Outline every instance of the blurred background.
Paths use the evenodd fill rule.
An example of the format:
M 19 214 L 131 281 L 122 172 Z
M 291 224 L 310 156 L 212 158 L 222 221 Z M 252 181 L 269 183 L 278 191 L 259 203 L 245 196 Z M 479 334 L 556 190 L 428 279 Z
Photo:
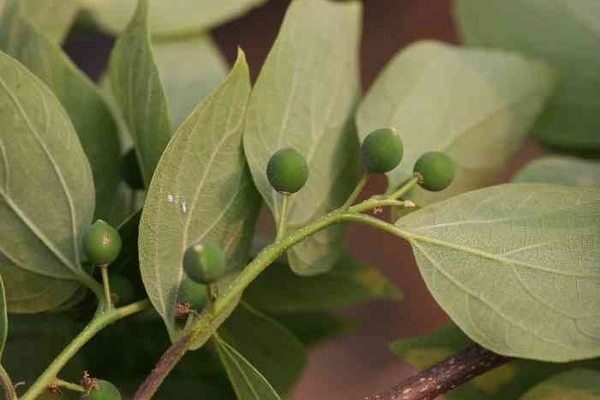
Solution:
M 448 318 L 432 299 L 420 276 L 408 246 L 397 238 L 363 227 L 351 227 L 347 244 L 357 258 L 376 266 L 404 292 L 404 301 L 396 303 L 379 302 L 347 310 L 348 314 L 362 322 L 360 329 L 353 333 L 322 343 L 311 352 L 308 369 L 295 390 L 292 400 L 317 399 L 359 399 L 387 388 L 414 373 L 414 368 L 398 359 L 388 351 L 387 344 L 390 340 L 428 333 L 448 322 Z M 424 39 L 433 39 L 451 43 L 459 43 L 452 15 L 450 0 L 364 0 L 364 31 L 362 41 L 362 75 L 363 91 L 368 88 L 380 70 L 393 55 L 411 42 Z M 255 78 L 275 38 L 289 1 L 273 0 L 242 17 L 219 27 L 211 33 L 230 64 L 234 61 L 238 45 L 245 51 Z M 86 72 L 97 78 L 107 60 L 112 40 L 98 36 L 85 36 L 70 39 L 65 45 L 67 50 Z M 497 181 L 506 181 L 514 171 L 541 153 L 541 149 L 530 140 Z M 385 183 L 382 178 L 371 181 L 363 196 L 382 191 Z M 263 229 L 269 229 L 270 221 L 263 218 Z

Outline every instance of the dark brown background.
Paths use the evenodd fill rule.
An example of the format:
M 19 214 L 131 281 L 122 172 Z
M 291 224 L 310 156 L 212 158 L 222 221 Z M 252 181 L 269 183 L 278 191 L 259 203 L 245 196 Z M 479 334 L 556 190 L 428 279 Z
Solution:
M 322 344 L 311 353 L 309 367 L 294 393 L 293 400 L 323 399 L 332 400 L 359 399 L 388 387 L 414 372 L 413 368 L 393 356 L 385 345 L 392 339 L 428 333 L 446 322 L 447 317 L 430 296 L 419 274 L 408 246 L 397 238 L 362 227 L 352 227 L 347 241 L 357 257 L 376 266 L 401 288 L 405 297 L 401 303 L 378 302 L 347 311 L 363 321 L 363 327 L 355 333 Z M 364 88 L 368 88 L 386 62 L 398 51 L 411 42 L 422 39 L 434 39 L 452 43 L 459 43 L 451 12 L 451 0 L 364 0 L 364 22 L 362 46 L 362 80 Z M 245 50 L 254 76 L 256 76 L 276 35 L 289 0 L 271 0 L 268 4 L 251 12 L 245 16 L 215 30 L 214 37 L 229 61 L 233 63 L 238 45 Z M 97 76 L 107 55 L 111 45 L 109 39 L 96 37 L 67 44 L 67 50 L 76 53 L 83 69 Z M 505 180 L 528 160 L 540 154 L 541 150 L 536 144 L 530 141 L 497 181 Z M 368 186 L 365 195 L 383 190 L 384 179 L 377 179 Z
M 446 322 L 447 317 L 430 296 L 419 274 L 408 246 L 396 238 L 364 227 L 353 227 L 347 240 L 356 256 L 377 266 L 403 290 L 405 298 L 401 303 L 378 302 L 348 311 L 363 321 L 363 328 L 354 334 L 324 343 L 311 353 L 309 367 L 293 396 L 293 400 L 322 399 L 334 400 L 361 399 L 366 395 L 382 390 L 414 372 L 413 368 L 394 357 L 385 346 L 391 339 L 427 333 Z M 411 42 L 422 39 L 435 39 L 458 44 L 458 37 L 452 16 L 450 0 L 365 0 L 363 37 L 361 50 L 363 87 L 368 88 L 386 62 L 398 51 Z M 239 44 L 246 52 L 255 77 L 274 39 L 289 1 L 273 0 L 266 6 L 255 10 L 246 16 L 216 30 L 214 36 L 229 61 L 234 61 L 236 48 Z M 534 143 L 530 142 L 498 181 L 506 180 L 515 169 L 541 151 Z M 370 184 L 366 192 L 372 193 L 383 188 L 384 181 L 379 179 Z

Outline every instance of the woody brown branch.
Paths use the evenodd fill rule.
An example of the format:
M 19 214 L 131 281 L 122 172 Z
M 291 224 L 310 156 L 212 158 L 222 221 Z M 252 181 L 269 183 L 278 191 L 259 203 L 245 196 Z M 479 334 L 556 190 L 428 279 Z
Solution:
M 420 400 L 433 399 L 467 382 L 476 377 L 505 364 L 512 359 L 496 354 L 477 345 L 472 345 L 459 353 L 411 377 L 390 389 L 381 393 L 366 397 L 364 400 Z

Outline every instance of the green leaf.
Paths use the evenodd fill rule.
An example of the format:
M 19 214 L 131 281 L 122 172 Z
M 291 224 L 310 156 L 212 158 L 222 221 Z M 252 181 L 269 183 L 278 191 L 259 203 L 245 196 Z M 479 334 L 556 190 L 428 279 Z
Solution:
M 111 86 L 111 91 L 119 107 L 128 129 L 133 138 L 142 174 L 147 185 L 149 184 L 158 161 L 171 136 L 171 126 L 167 101 L 162 86 L 157 68 L 154 61 L 147 24 L 148 6 L 148 0 L 140 0 L 138 10 L 125 30 L 118 39 L 112 52 L 109 64 L 109 71 Z
M 80 6 L 78 0 L 2 0 L 0 6 L 0 12 L 10 13 L 10 9 L 18 3 L 21 8 L 24 17 L 34 26 L 47 37 L 47 40 L 59 44 L 65 39 L 78 13 Z M 4 15 L 3 16 L 0 32 L 10 31 L 10 28 L 5 24 Z
M 451 156 L 457 166 L 457 177 L 448 189 L 435 194 L 417 188 L 414 194 L 419 205 L 490 184 L 520 147 L 552 89 L 553 76 L 544 65 L 514 54 L 492 51 L 464 49 L 436 42 L 424 41 L 411 45 L 394 58 L 377 79 L 360 106 L 357 117 L 358 128 L 361 138 L 380 127 L 394 127 L 403 138 L 405 153 L 401 164 L 388 174 L 391 190 L 412 176 L 414 163 L 426 151 L 442 151 Z
M 513 178 L 513 182 L 520 182 L 543 183 L 556 184 L 572 186 L 600 186 L 600 162 L 596 161 L 564 156 L 547 156 L 535 160 L 531 162 L 518 172 Z
M 190 245 L 205 240 L 219 243 L 226 252 L 228 266 L 233 270 L 245 265 L 259 207 L 259 199 L 253 186 L 245 161 L 242 149 L 243 122 L 250 90 L 250 77 L 244 54 L 240 52 L 235 67 L 220 88 L 199 105 L 180 128 L 162 156 L 149 189 L 140 224 L 140 266 L 144 283 L 150 299 L 163 318 L 171 334 L 175 331 L 174 315 L 178 289 L 183 276 L 182 262 L 184 253 Z
M 486 348 L 504 355 L 559 362 L 596 357 L 600 355 L 600 284 L 600 251 L 597 245 L 600 241 L 600 189 L 532 184 L 508 184 L 467 193 L 412 213 L 396 222 L 397 234 L 407 239 L 413 248 L 418 265 L 429 289 L 437 301 L 453 320 L 468 336 Z
M 5 280 L 9 312 L 37 312 L 54 308 L 69 298 L 78 288 L 77 280 L 89 283 L 91 279 L 81 266 L 80 244 L 83 233 L 91 223 L 94 207 L 94 187 L 91 170 L 73 127 L 66 113 L 50 89 L 18 62 L 0 52 L 0 179 L 0 272 Z
M 243 14 L 252 8 L 265 3 L 265 0 L 151 0 L 149 25 L 152 33 L 157 36 L 183 36 L 195 33 L 203 32 L 224 22 Z M 136 0 L 80 0 L 84 8 L 90 11 L 94 18 L 103 29 L 109 32 L 114 33 L 121 31 L 133 13 L 135 8 Z
M 301 313 L 295 313 L 273 314 L 273 318 L 283 325 L 308 347 L 313 346 L 325 340 L 348 333 L 353 332 L 359 324 L 352 318 L 327 312 L 303 312 Z
M 169 106 L 170 114 L 172 118 L 172 128 L 174 132 L 197 104 L 214 90 L 226 77 L 228 70 L 227 65 L 216 46 L 208 35 L 196 35 L 175 40 L 163 41 L 154 41 L 153 48 L 156 63 L 165 91 Z
M 7 307 L 7 303 L 4 284 L 4 280 L 0 274 L 0 360 L 1 362 L 4 351 L 8 334 L 8 326 Z
M 555 376 L 548 380 L 536 386 L 524 395 L 521 399 L 526 400 L 600 400 L 600 372 L 587 370 L 573 370 Z
M 487 46 L 516 51 L 544 60 L 559 71 L 561 78 L 558 88 L 548 107 L 534 128 L 534 135 L 544 143 L 566 149 L 600 149 L 600 73 L 600 55 L 598 43 L 600 39 L 600 3 L 593 0 L 516 0 L 508 2 L 504 0 L 492 0 L 483 2 L 478 0 L 455 0 L 455 11 L 461 33 L 466 43 L 476 46 Z
M 300 277 L 293 273 L 282 263 L 276 264 L 270 267 L 244 291 L 245 300 L 262 310 L 277 313 L 302 312 L 316 312 L 341 308 L 373 300 L 398 300 L 402 298 L 401 292 L 387 278 L 374 268 L 354 259 L 350 254 L 345 254 L 329 273 L 310 277 Z
M 232 384 L 238 400 L 280 400 L 279 396 L 274 389 L 260 372 L 251 364 L 234 348 L 222 339 L 218 338 L 215 341 L 218 353 L 223 363 Z
M 517 359 L 501 367 L 493 370 L 474 379 L 449 392 L 445 396 L 451 400 L 478 400 L 483 399 L 494 400 L 517 399 L 533 385 L 559 372 L 575 367 L 598 368 L 600 365 L 596 362 L 591 361 L 572 363 L 548 363 L 521 359 Z M 421 370 L 429 367 L 457 353 L 473 343 L 456 325 L 450 324 L 424 336 L 398 340 L 390 344 L 391 350 L 400 357 Z
M 23 12 L 18 6 L 25 3 L 13 3 L 4 16 L 2 21 L 7 30 L 0 31 L 0 48 L 21 62 L 47 85 L 59 99 L 72 121 L 91 166 L 96 189 L 96 217 L 117 223 L 112 216 L 111 208 L 115 205 L 114 196 L 121 179 L 120 162 L 120 144 L 116 124 L 107 105 L 93 82 L 86 77 L 71 61 L 58 45 L 54 44 L 19 16 Z
M 289 331 L 282 325 L 243 302 L 240 304 L 219 330 L 220 337 L 236 349 L 240 354 L 264 376 L 276 391 L 281 394 L 287 394 L 300 377 L 306 364 L 307 353 L 303 344 Z
M 256 186 L 276 217 L 280 212 L 281 196 L 271 188 L 266 175 L 266 165 L 272 154 L 280 148 L 293 147 L 306 158 L 310 171 L 306 186 L 291 197 L 288 218 L 290 231 L 343 204 L 357 183 L 359 170 L 357 138 L 350 120 L 359 89 L 358 54 L 361 20 L 361 5 L 357 2 L 338 3 L 326 0 L 298 0 L 291 3 L 276 41 L 261 71 L 252 94 L 244 134 L 244 147 Z M 310 275 L 329 270 L 339 258 L 344 231 L 343 225 L 326 230 L 304 241 L 288 252 L 291 267 L 297 274 Z

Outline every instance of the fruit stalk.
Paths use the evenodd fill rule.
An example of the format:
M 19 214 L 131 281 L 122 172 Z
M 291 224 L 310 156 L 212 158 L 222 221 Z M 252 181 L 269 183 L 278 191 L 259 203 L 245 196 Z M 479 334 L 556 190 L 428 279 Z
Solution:
M 104 292 L 104 296 L 107 310 L 111 310 L 113 308 L 113 304 L 112 300 L 109 280 L 108 271 L 108 266 L 106 265 L 102 265 L 98 268 L 100 268 L 102 279 Z
M 8 400 L 17 400 L 17 397 L 15 389 L 10 377 L 5 369 L 0 365 L 0 383 L 3 387 L 4 391 L 4 398 Z

